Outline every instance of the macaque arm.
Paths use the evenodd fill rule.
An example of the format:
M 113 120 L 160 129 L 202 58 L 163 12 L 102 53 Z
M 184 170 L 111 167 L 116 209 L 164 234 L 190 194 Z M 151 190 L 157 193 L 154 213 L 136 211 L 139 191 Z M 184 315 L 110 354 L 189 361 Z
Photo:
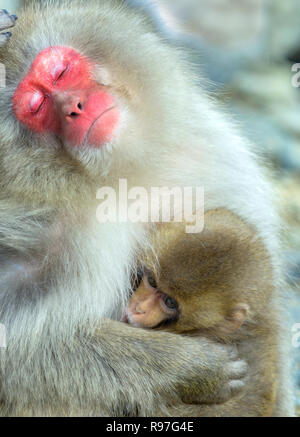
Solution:
M 119 388 L 121 393 L 128 395 L 128 386 L 133 391 L 132 406 L 136 406 L 136 399 L 148 399 L 150 406 L 167 399 L 177 401 L 181 399 L 188 403 L 199 403 L 222 402 L 232 397 L 242 389 L 243 385 L 242 379 L 245 375 L 247 367 L 244 361 L 238 359 L 236 351 L 233 347 L 212 342 L 204 338 L 190 338 L 163 332 L 142 330 L 117 322 L 105 320 L 90 341 L 99 347 L 100 362 L 108 373 L 103 379 L 103 385 L 112 378 L 116 379 L 114 386 Z M 107 403 L 107 391 L 105 390 L 105 395 Z
M 92 413 L 116 416 L 153 415 L 158 408 L 168 408 L 170 405 L 223 402 L 241 391 L 244 385 L 243 380 L 247 367 L 244 361 L 238 359 L 236 352 L 232 347 L 212 342 L 203 338 L 193 338 L 162 332 L 137 329 L 116 321 L 104 320 L 94 334 L 81 327 L 73 338 L 67 342 L 57 334 L 56 340 L 41 338 L 41 344 L 35 348 L 35 352 L 30 351 L 30 361 L 24 353 L 23 347 L 19 346 L 19 357 L 16 357 L 16 351 L 13 347 L 10 355 L 9 342 L 6 354 L 6 370 L 2 376 L 4 397 L 9 399 L 15 393 L 9 383 L 18 383 L 25 399 L 36 399 L 36 404 L 29 405 L 37 415 L 40 405 L 48 405 L 59 410 L 64 406 L 67 415 L 71 414 L 69 409 L 84 415 Z M 17 358 L 22 364 L 22 372 L 15 382 L 9 376 L 11 371 L 10 360 L 12 364 Z M 36 333 L 27 334 L 27 344 L 36 342 Z M 34 381 L 39 381 L 39 389 L 37 393 Z M 46 412 L 41 414 L 62 414 L 55 411 Z
M 17 18 L 15 15 L 9 15 L 7 11 L 1 8 L 0 13 L 0 32 L 1 32 L 14 26 L 16 22 Z M 5 32 L 0 34 L 0 47 L 4 45 L 9 39 L 11 35 L 11 33 L 9 32 Z

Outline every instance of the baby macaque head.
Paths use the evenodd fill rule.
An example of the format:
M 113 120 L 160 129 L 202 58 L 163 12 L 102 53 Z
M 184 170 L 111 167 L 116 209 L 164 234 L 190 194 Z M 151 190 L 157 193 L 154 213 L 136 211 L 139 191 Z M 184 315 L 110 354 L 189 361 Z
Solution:
M 199 287 L 199 301 L 195 302 L 194 296 L 189 296 L 188 289 L 184 297 L 173 289 L 161 288 L 153 272 L 147 271 L 144 275 L 141 283 L 131 298 L 127 308 L 125 319 L 129 324 L 136 327 L 152 329 L 165 329 L 172 332 L 182 333 L 191 331 L 208 330 L 210 329 L 217 330 L 220 335 L 232 334 L 240 328 L 246 319 L 250 307 L 245 303 L 230 304 L 225 302 L 221 306 L 215 302 L 211 301 L 211 307 L 207 306 L 210 302 L 205 299 L 201 303 L 201 287 Z
M 266 261 L 268 256 L 259 238 L 255 237 L 255 231 L 232 213 L 226 210 L 219 209 L 205 213 L 205 228 L 200 234 L 185 234 L 185 224 L 177 223 L 162 224 L 154 239 L 155 259 L 158 259 L 158 264 L 150 258 L 146 258 L 143 278 L 130 300 L 126 312 L 125 321 L 137 327 L 163 329 L 178 333 L 202 331 L 212 332 L 218 335 L 229 335 L 237 332 L 249 316 L 249 308 L 256 307 L 263 313 L 268 304 L 265 297 L 260 297 L 257 304 L 257 296 L 268 296 L 268 293 L 261 293 L 262 288 L 272 287 L 272 274 Z

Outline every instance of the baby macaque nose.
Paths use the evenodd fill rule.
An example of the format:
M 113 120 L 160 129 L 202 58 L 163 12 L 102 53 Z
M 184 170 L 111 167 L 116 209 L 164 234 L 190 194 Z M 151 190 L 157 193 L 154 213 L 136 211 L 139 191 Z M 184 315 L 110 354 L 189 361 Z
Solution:
M 157 307 L 157 297 L 155 294 L 151 293 L 151 295 L 137 302 L 135 306 L 135 313 L 138 314 L 145 314 L 150 312 L 155 308 Z
M 133 311 L 137 314 L 143 314 L 145 313 L 145 309 L 143 308 L 143 304 L 140 302 L 138 302 L 135 307 L 135 311 Z

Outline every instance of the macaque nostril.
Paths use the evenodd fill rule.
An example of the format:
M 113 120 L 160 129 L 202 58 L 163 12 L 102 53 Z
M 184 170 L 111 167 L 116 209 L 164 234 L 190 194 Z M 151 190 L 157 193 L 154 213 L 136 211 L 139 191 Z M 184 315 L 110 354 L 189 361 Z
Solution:
M 79 116 L 82 110 L 82 104 L 80 103 L 78 103 L 76 107 L 77 108 L 73 108 L 76 109 L 72 111 L 69 115 L 70 117 L 74 118 Z
M 67 116 L 73 118 L 77 117 L 81 114 L 83 105 L 79 102 L 80 103 L 74 105 L 70 108 L 69 109 L 70 112 L 67 113 Z
M 141 307 L 140 303 L 137 303 L 134 310 L 135 314 L 143 314 L 146 312 Z

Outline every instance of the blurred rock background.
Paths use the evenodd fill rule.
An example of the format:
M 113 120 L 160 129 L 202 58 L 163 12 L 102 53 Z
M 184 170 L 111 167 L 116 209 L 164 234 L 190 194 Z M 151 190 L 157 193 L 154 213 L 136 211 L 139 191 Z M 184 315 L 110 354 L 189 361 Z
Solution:
M 286 266 L 286 277 L 289 284 L 285 294 L 290 310 L 289 330 L 292 344 L 292 325 L 300 322 L 300 121 L 300 0 L 126 0 L 134 6 L 145 9 L 152 15 L 161 31 L 171 40 L 190 49 L 193 61 L 207 78 L 206 87 L 216 95 L 233 115 L 243 132 L 251 139 L 271 170 L 271 176 L 275 191 L 275 198 L 284 223 L 283 238 L 283 253 Z M 298 412 L 300 416 L 300 346 L 291 348 L 294 359 L 293 366 L 294 383 Z M 0 0 L 0 8 L 16 10 L 19 2 L 15 0 Z

